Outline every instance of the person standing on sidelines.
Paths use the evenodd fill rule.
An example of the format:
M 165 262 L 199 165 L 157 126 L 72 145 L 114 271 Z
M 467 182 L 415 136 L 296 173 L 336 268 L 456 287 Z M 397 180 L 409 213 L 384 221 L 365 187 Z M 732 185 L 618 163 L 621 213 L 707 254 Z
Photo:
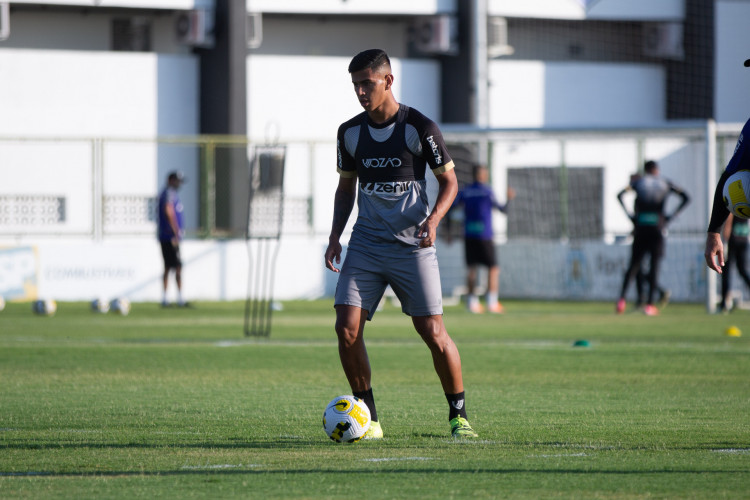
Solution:
M 504 312 L 503 305 L 498 301 L 500 268 L 497 262 L 493 238 L 492 216 L 494 208 L 505 214 L 507 207 L 507 203 L 515 197 L 515 191 L 509 187 L 507 193 L 506 204 L 500 204 L 488 184 L 489 176 L 489 170 L 483 165 L 475 165 L 473 169 L 473 183 L 464 187 L 457 195 L 452 207 L 463 205 L 464 215 L 464 236 L 465 258 L 467 269 L 467 309 L 473 313 L 483 313 L 484 309 L 476 294 L 475 289 L 479 266 L 487 267 L 486 307 L 489 312 L 499 314 Z
M 723 268 L 725 267 L 724 252 L 720 231 L 730 213 L 723 201 L 723 189 L 728 177 L 740 170 L 750 170 L 750 152 L 748 148 L 746 138 L 750 137 L 750 119 L 748 119 L 741 132 L 733 155 L 717 183 L 714 195 L 712 209 L 708 227 L 704 253 L 704 257 L 708 267 L 718 273 L 723 275 Z M 750 67 L 750 58 L 744 62 L 744 67 Z
M 450 208 L 457 191 L 457 182 L 453 164 L 437 124 L 416 110 L 398 102 L 393 93 L 394 80 L 388 55 L 380 49 L 369 49 L 354 56 L 348 67 L 355 94 L 365 111 L 343 123 L 337 132 L 337 149 L 339 181 L 335 194 L 332 227 L 324 257 L 327 269 L 339 273 L 334 302 L 339 353 L 343 369 L 354 395 L 364 400 L 371 412 L 373 422 L 364 439 L 378 439 L 383 437 L 371 385 L 371 369 L 364 339 L 365 322 L 372 318 L 387 286 L 391 286 L 401 303 L 403 312 L 411 317 L 413 325 L 429 349 L 449 407 L 449 421 L 453 438 L 477 437 L 467 419 L 460 355 L 443 322 L 442 293 L 435 245 L 438 224 Z M 340 269 L 342 249 L 340 239 L 357 199 L 358 216 L 350 238 L 346 257 Z M 433 206 L 429 206 L 425 173 L 428 166 L 435 175 L 439 187 Z
M 180 252 L 180 242 L 184 234 L 183 212 L 184 208 L 177 191 L 186 180 L 181 172 L 174 171 L 168 174 L 166 186 L 159 195 L 158 204 L 158 233 L 164 265 L 163 280 L 163 289 L 162 308 L 171 305 L 167 299 L 168 284 L 170 273 L 173 269 L 177 292 L 177 304 L 181 307 L 189 307 L 188 303 L 183 300 L 182 293 L 182 262 Z
M 736 217 L 730 213 L 724 225 L 723 233 L 724 239 L 727 243 L 728 250 L 726 255 L 725 264 L 722 268 L 722 283 L 721 288 L 722 290 L 721 301 L 718 309 L 723 312 L 727 312 L 732 308 L 728 308 L 727 299 L 729 299 L 731 267 L 733 261 L 735 263 L 738 273 L 748 287 L 750 289 L 750 275 L 747 269 L 747 252 L 750 235 L 750 226 L 747 219 L 743 219 Z
M 658 310 L 653 304 L 657 287 L 659 266 L 664 250 L 666 225 L 690 202 L 687 193 L 659 175 L 658 163 L 652 161 L 646 161 L 644 168 L 645 175 L 636 177 L 631 181 L 630 185 L 618 193 L 617 199 L 635 225 L 630 262 L 624 276 L 619 298 L 616 304 L 616 312 L 621 315 L 626 309 L 625 297 L 630 281 L 637 277 L 646 254 L 650 254 L 650 263 L 648 279 L 649 289 L 646 304 L 643 311 L 646 315 L 653 316 L 658 314 Z M 680 204 L 670 216 L 664 213 L 666 202 L 672 192 L 681 198 Z M 624 194 L 633 190 L 636 194 L 633 215 L 629 212 L 623 200 Z

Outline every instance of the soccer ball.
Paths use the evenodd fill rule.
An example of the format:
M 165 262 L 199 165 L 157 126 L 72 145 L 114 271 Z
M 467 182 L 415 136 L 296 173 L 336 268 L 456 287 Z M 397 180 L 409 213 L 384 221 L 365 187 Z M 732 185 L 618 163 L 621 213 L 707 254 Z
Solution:
M 369 409 L 363 400 L 350 395 L 343 395 L 331 400 L 326 407 L 323 416 L 323 426 L 326 433 L 333 441 L 344 443 L 351 443 L 361 440 L 369 428 L 371 423 L 371 418 Z
M 100 299 L 96 299 L 91 302 L 91 310 L 96 313 L 101 313 L 103 314 L 109 312 L 110 304 L 106 300 Z
M 728 177 L 723 189 L 723 200 L 728 210 L 735 216 L 744 219 L 750 218 L 750 170 L 740 170 Z
M 130 303 L 127 299 L 123 298 L 116 298 L 111 301 L 109 305 L 110 310 L 121 315 L 126 316 L 130 311 L 131 307 Z
M 32 311 L 36 314 L 49 316 L 54 315 L 57 309 L 57 305 L 55 301 L 50 299 L 44 300 L 37 300 L 32 303 Z

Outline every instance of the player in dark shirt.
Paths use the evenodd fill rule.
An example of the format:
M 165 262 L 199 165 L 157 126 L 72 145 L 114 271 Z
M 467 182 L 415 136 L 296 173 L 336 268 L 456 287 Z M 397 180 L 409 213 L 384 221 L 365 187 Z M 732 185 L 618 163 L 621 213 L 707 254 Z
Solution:
M 747 269 L 747 252 L 750 236 L 750 226 L 747 219 L 743 219 L 730 214 L 724 225 L 724 238 L 727 242 L 727 252 L 725 264 L 722 268 L 722 294 L 719 309 L 725 312 L 729 311 L 727 300 L 729 295 L 730 285 L 730 268 L 733 262 L 735 262 L 738 273 L 748 287 L 750 288 L 750 275 Z
M 616 311 L 619 315 L 624 312 L 626 307 L 625 296 L 629 285 L 639 272 L 645 255 L 650 255 L 650 264 L 648 277 L 649 287 L 647 302 L 643 310 L 646 315 L 655 315 L 659 313 L 654 304 L 654 295 L 658 288 L 657 282 L 660 261 L 663 255 L 665 241 L 664 234 L 668 222 L 682 210 L 689 202 L 689 197 L 684 191 L 659 175 L 658 163 L 649 160 L 644 167 L 645 175 L 634 178 L 629 186 L 618 193 L 618 200 L 635 225 L 630 262 L 624 276 L 619 298 L 616 305 Z M 667 199 L 671 192 L 681 197 L 681 203 L 671 215 L 665 215 L 664 210 Z M 634 213 L 630 214 L 623 200 L 623 195 L 630 191 L 635 191 Z
M 721 228 L 730 213 L 723 201 L 723 193 L 724 185 L 729 176 L 740 170 L 750 170 L 750 154 L 745 137 L 750 136 L 750 118 L 745 124 L 741 132 L 732 157 L 717 184 L 714 196 L 712 211 L 708 228 L 704 256 L 709 268 L 721 274 L 725 265 L 723 247 L 720 235 Z M 744 62 L 744 67 L 750 67 L 750 58 Z
M 340 360 L 354 396 L 364 399 L 372 415 L 372 424 L 364 438 L 381 439 L 383 434 L 373 397 L 370 366 L 363 335 L 366 320 L 372 318 L 387 286 L 391 286 L 401 302 L 403 312 L 411 316 L 414 327 L 431 351 L 434 366 L 448 401 L 451 432 L 454 437 L 477 437 L 467 420 L 460 355 L 443 322 L 442 296 L 435 244 L 438 224 L 449 209 L 457 191 L 457 183 L 452 161 L 437 125 L 416 110 L 397 102 L 392 92 L 394 78 L 387 54 L 377 48 L 358 53 L 349 64 L 349 71 L 356 95 L 365 111 L 339 126 L 337 137 L 339 183 L 335 195 L 332 228 L 325 254 L 325 267 L 339 274 L 335 295 L 336 323 Z M 340 269 L 335 266 L 341 261 L 342 247 L 339 241 L 357 199 L 358 214 L 349 243 L 345 260 Z M 428 165 L 439 184 L 437 197 L 431 209 L 427 195 L 425 174 Z

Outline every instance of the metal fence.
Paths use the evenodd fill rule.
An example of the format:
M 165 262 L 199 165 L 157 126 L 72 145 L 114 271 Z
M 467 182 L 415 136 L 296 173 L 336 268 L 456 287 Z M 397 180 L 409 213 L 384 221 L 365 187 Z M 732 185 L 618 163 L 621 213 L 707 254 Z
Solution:
M 98 239 L 155 234 L 155 200 L 170 171 L 181 170 L 189 179 L 180 192 L 185 208 L 187 236 L 194 238 L 244 237 L 247 233 L 250 165 L 263 160 L 267 145 L 256 144 L 243 137 L 215 136 L 140 138 L 74 138 L 0 137 L 0 237 L 19 237 L 59 235 Z M 731 155 L 741 125 L 718 126 L 695 123 L 650 129 L 586 130 L 488 130 L 444 126 L 444 135 L 455 158 L 460 182 L 469 182 L 472 162 L 489 164 L 496 193 L 508 186 L 516 188 L 515 208 L 498 225 L 498 240 L 602 239 L 609 242 L 629 231 L 629 222 L 616 204 L 615 194 L 648 158 L 659 160 L 664 174 L 691 194 L 692 202 L 684 216 L 674 223 L 673 231 L 684 234 L 701 234 L 705 229 L 715 179 Z M 284 181 L 283 234 L 312 235 L 328 234 L 335 182 L 335 143 L 298 142 L 281 145 L 288 171 Z

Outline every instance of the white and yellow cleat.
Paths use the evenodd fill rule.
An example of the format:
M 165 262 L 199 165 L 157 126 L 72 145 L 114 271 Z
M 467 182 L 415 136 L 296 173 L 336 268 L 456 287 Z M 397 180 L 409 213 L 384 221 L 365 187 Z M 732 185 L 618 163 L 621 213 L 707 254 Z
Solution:
M 379 421 L 372 421 L 369 428 L 365 434 L 362 439 L 365 440 L 383 439 L 383 431 Z

